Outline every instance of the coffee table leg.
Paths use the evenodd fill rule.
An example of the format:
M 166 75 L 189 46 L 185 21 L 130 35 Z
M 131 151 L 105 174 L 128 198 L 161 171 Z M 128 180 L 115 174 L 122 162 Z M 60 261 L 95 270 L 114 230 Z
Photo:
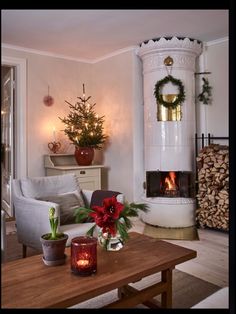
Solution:
M 161 279 L 162 277 L 162 282 L 166 282 L 167 284 L 167 290 L 161 294 L 161 304 L 163 308 L 172 308 L 172 269 L 168 269 L 163 271 L 162 270 Z
M 124 287 L 120 287 L 119 289 L 118 287 L 118 298 L 121 299 L 125 296 L 125 292 Z

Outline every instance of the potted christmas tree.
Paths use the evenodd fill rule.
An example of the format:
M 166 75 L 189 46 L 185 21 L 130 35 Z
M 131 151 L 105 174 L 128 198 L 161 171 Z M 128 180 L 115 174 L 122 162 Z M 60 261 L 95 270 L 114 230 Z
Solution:
M 96 113 L 94 109 L 95 104 L 90 104 L 89 102 L 90 96 L 86 98 L 85 95 L 85 89 L 83 83 L 83 97 L 78 97 L 79 101 L 73 105 L 67 101 L 65 102 L 69 104 L 70 110 L 68 116 L 63 118 L 59 118 L 66 126 L 63 131 L 68 137 L 71 143 L 75 145 L 75 156 L 76 160 L 79 165 L 84 166 L 91 165 L 92 161 L 94 157 L 94 149 L 101 149 L 107 137 L 103 131 L 104 116 L 99 117 Z
M 51 229 L 51 233 L 47 233 L 41 236 L 40 239 L 42 245 L 43 253 L 43 260 L 45 264 L 46 265 L 51 266 L 55 266 L 60 265 L 65 263 L 65 260 L 66 256 L 64 252 L 65 252 L 66 242 L 68 238 L 68 235 L 64 233 L 59 233 L 57 232 L 58 224 L 58 217 L 54 217 L 55 213 L 55 209 L 56 208 L 52 207 L 49 210 L 49 220 Z

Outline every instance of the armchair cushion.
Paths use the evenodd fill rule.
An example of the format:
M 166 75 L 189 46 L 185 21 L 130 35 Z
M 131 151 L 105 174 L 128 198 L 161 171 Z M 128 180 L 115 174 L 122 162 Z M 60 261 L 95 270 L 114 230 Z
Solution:
M 51 195 L 56 195 L 64 193 L 81 191 L 79 184 L 75 175 L 70 174 L 61 175 L 44 177 L 22 178 L 21 181 L 21 188 L 23 196 L 30 198 L 37 198 L 46 196 Z
M 79 207 L 83 207 L 85 206 L 84 201 L 82 197 L 79 193 L 64 193 L 66 194 L 55 195 L 37 198 L 38 200 L 42 200 L 44 201 L 57 203 L 60 207 L 60 225 L 73 224 L 75 223 L 75 218 L 74 214 L 75 208 Z

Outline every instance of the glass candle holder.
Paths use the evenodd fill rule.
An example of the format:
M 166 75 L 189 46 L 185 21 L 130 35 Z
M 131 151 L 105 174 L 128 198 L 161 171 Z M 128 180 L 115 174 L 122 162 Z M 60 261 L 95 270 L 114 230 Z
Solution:
M 93 274 L 96 273 L 97 269 L 97 238 L 93 237 L 85 236 L 78 236 L 80 237 L 73 238 L 71 242 L 71 270 L 74 274 L 84 276 L 88 276 Z

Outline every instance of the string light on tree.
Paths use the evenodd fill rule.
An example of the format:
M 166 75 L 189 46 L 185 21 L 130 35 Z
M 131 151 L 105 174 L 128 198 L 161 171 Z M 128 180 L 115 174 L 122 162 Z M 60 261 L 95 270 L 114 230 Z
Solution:
M 104 133 L 104 126 L 103 128 L 104 120 L 104 116 L 98 116 L 94 109 L 96 103 L 92 104 L 88 102 L 92 96 L 86 97 L 85 91 L 85 87 L 83 83 L 83 97 L 77 97 L 79 100 L 74 105 L 65 100 L 66 103 L 69 104 L 70 111 L 67 117 L 59 118 L 65 125 L 64 133 L 68 136 L 68 138 L 72 144 L 74 144 L 76 148 L 85 148 L 89 147 L 93 149 L 101 149 L 107 138 L 107 137 Z

